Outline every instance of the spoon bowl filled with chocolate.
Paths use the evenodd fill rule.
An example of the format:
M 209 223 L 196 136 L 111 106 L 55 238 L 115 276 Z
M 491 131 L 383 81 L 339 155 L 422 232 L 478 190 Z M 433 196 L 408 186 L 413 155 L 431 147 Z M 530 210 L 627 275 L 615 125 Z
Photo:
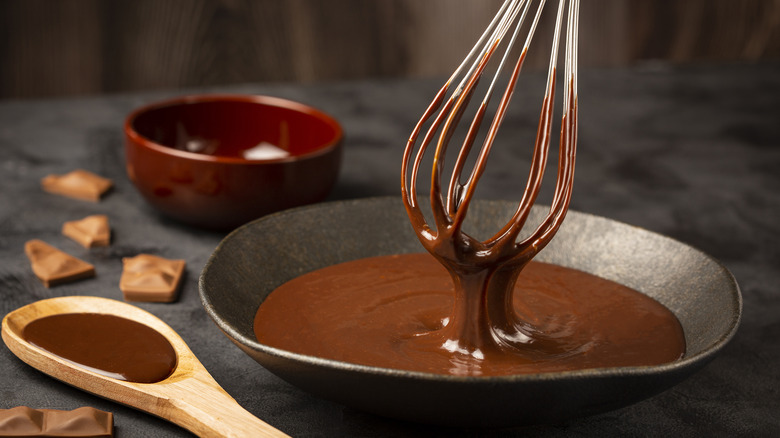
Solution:
M 516 85 L 546 2 L 507 0 L 468 56 L 434 98 L 410 136 L 401 163 L 401 198 L 372 198 L 303 207 L 270 215 L 235 230 L 219 245 L 202 272 L 199 284 L 202 304 L 220 329 L 240 348 L 273 373 L 310 393 L 359 409 L 404 420 L 453 426 L 499 427 L 562 421 L 626 406 L 670 388 L 706 364 L 735 334 L 741 315 L 741 296 L 735 279 L 718 261 L 678 241 L 612 220 L 568 210 L 572 194 L 578 123 L 577 60 L 578 0 L 558 2 L 547 81 L 527 180 L 519 201 L 476 200 L 475 193 Z M 558 73 L 558 48 L 563 39 L 562 106 L 557 164 L 550 205 L 538 205 L 550 147 Z M 419 194 L 422 168 L 431 161 L 428 193 Z M 507 81 L 497 107 L 489 106 L 498 82 Z M 453 163 L 447 163 L 447 149 L 455 141 L 461 142 Z M 503 74 L 511 59 L 515 63 L 509 75 Z

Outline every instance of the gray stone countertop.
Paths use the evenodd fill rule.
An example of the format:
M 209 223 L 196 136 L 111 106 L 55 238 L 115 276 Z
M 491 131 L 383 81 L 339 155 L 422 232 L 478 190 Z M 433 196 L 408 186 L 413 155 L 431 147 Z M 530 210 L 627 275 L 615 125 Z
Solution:
M 178 224 L 155 213 L 133 188 L 124 171 L 122 121 L 131 109 L 160 98 L 199 92 L 263 93 L 296 100 L 324 109 L 342 122 L 346 134 L 343 169 L 329 200 L 399 194 L 401 153 L 410 131 L 441 83 L 433 80 L 381 80 L 310 85 L 256 84 L 219 88 L 48 100 L 0 101 L 0 313 L 4 314 L 33 301 L 56 296 L 90 295 L 121 299 L 118 284 L 123 258 L 145 252 L 188 261 L 179 301 L 171 304 L 138 304 L 176 329 L 218 382 L 247 410 L 294 437 L 393 436 L 421 437 L 438 436 L 488 437 L 511 436 L 780 436 L 780 179 L 780 63 L 754 65 L 651 66 L 643 69 L 581 71 L 579 148 L 572 209 L 611 218 L 676 238 L 717 258 L 736 276 L 745 299 L 740 331 L 715 360 L 691 378 L 658 396 L 613 412 L 556 425 L 503 430 L 455 430 L 404 423 L 375 416 L 312 397 L 267 372 L 225 338 L 202 310 L 196 286 L 200 270 L 225 233 L 203 231 Z M 189 436 L 185 430 L 140 412 L 88 394 L 46 376 L 17 359 L 6 347 L 0 347 L 0 409 L 23 405 L 36 408 L 69 409 L 87 405 L 115 413 L 116 437 Z M 505 122 L 478 195 L 483 198 L 518 199 L 524 184 L 540 101 L 516 104 Z M 98 277 L 47 289 L 33 274 L 23 249 L 25 241 L 39 238 L 95 265 Z M 65 173 L 79 167 L 113 179 L 116 188 L 97 205 L 43 193 L 39 182 L 44 175 Z M 98 213 L 108 214 L 115 234 L 111 246 L 86 250 L 59 233 L 63 222 Z M 541 89 L 544 78 L 529 74 L 525 84 Z

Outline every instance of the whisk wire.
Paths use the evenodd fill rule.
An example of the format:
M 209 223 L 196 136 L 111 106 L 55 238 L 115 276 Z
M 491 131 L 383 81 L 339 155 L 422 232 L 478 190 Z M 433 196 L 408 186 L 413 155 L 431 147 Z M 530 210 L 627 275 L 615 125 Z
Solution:
M 497 133 L 504 118 L 506 110 L 513 95 L 517 81 L 543 10 L 546 0 L 542 0 L 539 4 L 525 42 L 495 115 L 488 131 L 474 168 L 465 183 L 461 183 L 461 173 L 472 147 L 473 137 L 469 138 L 471 142 L 463 145 L 454 168 L 448 193 L 448 203 L 450 207 L 450 213 L 455 215 L 453 222 L 455 227 L 459 228 L 463 221 L 478 181 L 484 172 L 488 156 L 492 148 Z M 478 129 L 484 115 L 484 111 L 492 94 L 492 89 L 498 80 L 526 18 L 531 5 L 531 1 L 525 2 L 517 2 L 517 10 L 525 4 L 522 15 L 516 24 L 513 34 L 504 51 L 504 55 L 492 80 L 482 105 L 479 111 L 479 118 L 475 117 L 474 136 Z M 496 44 L 503 38 L 503 34 L 496 35 Z
M 564 78 L 567 83 L 564 89 L 563 110 L 559 150 L 559 166 L 556 181 L 556 187 L 549 213 L 532 234 L 522 241 L 516 244 L 517 248 L 525 252 L 536 253 L 550 241 L 562 222 L 568 209 L 573 186 L 574 164 L 574 158 L 576 151 L 577 120 L 576 89 L 577 85 L 576 58 L 579 0 L 572 0 L 569 4 L 566 43 L 566 55 L 564 71 Z M 550 73 L 554 83 L 555 68 Z M 563 7 L 559 12 L 559 20 L 562 15 Z M 554 87 L 550 96 L 554 95 Z
M 538 195 L 547 161 L 551 134 L 559 43 L 564 20 L 567 0 L 559 0 L 546 86 L 529 175 L 523 196 L 511 220 L 494 236 L 481 243 L 462 233 L 461 228 L 476 186 L 484 171 L 488 157 L 512 96 L 528 51 L 541 18 L 547 0 L 540 0 L 531 22 L 522 48 L 468 178 L 463 182 L 461 176 L 484 119 L 489 101 L 530 12 L 533 0 L 506 0 L 464 60 L 440 90 L 410 135 L 402 162 L 402 195 L 411 221 L 420 224 L 418 234 L 422 242 L 432 242 L 444 234 L 460 233 L 468 245 L 485 246 L 501 245 L 514 255 L 536 253 L 552 238 L 568 208 L 573 180 L 574 154 L 576 149 L 577 43 L 579 0 L 569 0 L 566 24 L 565 61 L 564 74 L 566 85 L 563 98 L 563 111 L 555 192 L 548 215 L 527 238 L 520 242 L 515 241 Z M 490 61 L 503 42 L 503 53 L 483 99 L 471 121 L 455 162 L 445 198 L 441 190 L 441 174 L 448 146 Z M 418 204 L 416 191 L 417 179 L 424 154 L 438 133 L 431 175 L 430 200 L 435 226 L 435 232 L 426 222 Z M 433 117 L 415 155 L 414 149 L 423 126 Z M 450 88 L 465 70 L 452 94 L 447 97 Z M 504 37 L 514 28 L 508 40 Z

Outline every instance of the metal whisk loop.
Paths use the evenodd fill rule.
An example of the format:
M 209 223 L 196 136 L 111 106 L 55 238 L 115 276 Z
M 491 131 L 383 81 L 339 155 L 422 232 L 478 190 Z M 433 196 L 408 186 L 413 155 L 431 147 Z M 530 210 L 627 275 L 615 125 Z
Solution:
M 476 187 L 484 171 L 488 157 L 510 101 L 546 2 L 542 0 L 538 2 L 529 24 L 525 22 L 531 15 L 533 0 L 506 0 L 474 47 L 438 93 L 411 134 L 404 153 L 402 168 L 402 195 L 409 216 L 423 245 L 436 256 L 457 262 L 458 254 L 468 250 L 469 254 L 490 252 L 487 263 L 517 259 L 529 260 L 548 243 L 558 229 L 567 211 L 571 196 L 577 135 L 577 36 L 579 0 L 569 0 L 567 15 L 566 0 L 559 0 L 546 89 L 541 111 L 530 171 L 523 196 L 514 215 L 504 227 L 486 241 L 479 241 L 463 233 L 461 229 Z M 565 85 L 556 187 L 549 213 L 531 234 L 520 242 L 516 240 L 539 193 L 548 155 L 552 125 L 558 52 L 565 14 L 566 21 L 565 65 L 564 69 Z M 441 175 L 447 148 L 491 59 L 503 43 L 503 55 L 471 122 L 456 159 L 445 197 L 442 192 Z M 525 41 L 478 153 L 474 166 L 466 180 L 462 182 L 462 174 L 481 127 L 490 99 L 515 42 L 527 26 Z M 430 200 L 435 230 L 426 221 L 418 203 L 416 191 L 417 178 L 424 155 L 438 134 L 431 176 Z M 415 146 L 424 126 L 430 118 L 434 118 L 415 153 Z M 453 241 L 461 248 L 445 248 L 445 241 Z M 449 89 L 457 80 L 458 84 L 448 97 Z

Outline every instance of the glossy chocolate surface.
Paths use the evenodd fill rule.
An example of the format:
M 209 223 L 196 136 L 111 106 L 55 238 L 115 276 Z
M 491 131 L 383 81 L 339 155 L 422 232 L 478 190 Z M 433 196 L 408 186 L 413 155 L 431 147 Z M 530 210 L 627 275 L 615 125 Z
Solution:
M 328 267 L 303 275 L 279 287 L 260 306 L 254 322 L 255 334 L 261 343 L 293 352 L 335 360 L 372 366 L 443 374 L 481 376 L 556 372 L 590 368 L 657 365 L 679 359 L 686 350 L 682 328 L 674 315 L 656 301 L 627 287 L 583 272 L 546 263 L 532 262 L 522 272 L 514 288 L 513 309 L 525 322 L 526 337 L 515 340 L 522 345 L 499 344 L 494 348 L 483 347 L 477 353 L 456 350 L 457 345 L 446 329 L 456 301 L 451 279 L 446 270 L 429 254 L 406 254 L 362 259 Z
M 175 351 L 166 338 L 153 329 L 143 324 L 127 319 L 106 314 L 86 313 L 71 313 L 52 315 L 34 320 L 26 325 L 23 331 L 23 337 L 32 344 L 74 364 L 110 378 L 139 383 L 152 383 L 165 380 L 176 367 L 177 359 Z

